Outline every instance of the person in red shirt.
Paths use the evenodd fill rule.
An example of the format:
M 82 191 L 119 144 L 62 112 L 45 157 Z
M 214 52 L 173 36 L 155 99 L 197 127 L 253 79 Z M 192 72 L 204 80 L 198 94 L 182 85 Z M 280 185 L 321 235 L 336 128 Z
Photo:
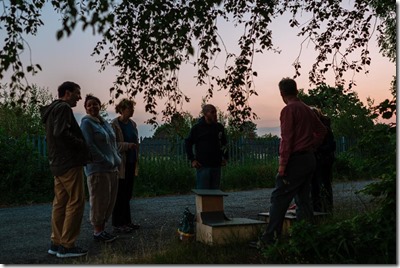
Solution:
M 315 150 L 322 142 L 327 132 L 325 127 L 309 106 L 302 102 L 297 96 L 298 92 L 295 80 L 288 78 L 283 78 L 279 83 L 280 92 L 283 100 L 286 105 L 282 110 L 280 115 L 281 131 L 281 138 L 279 152 L 279 166 L 278 173 L 276 177 L 276 186 L 271 196 L 271 202 L 269 222 L 266 229 L 258 241 L 251 242 L 250 245 L 259 248 L 274 243 L 281 235 L 284 218 L 287 210 L 294 197 L 296 205 L 296 216 L 297 220 L 313 221 L 313 213 L 310 196 L 310 183 L 316 168 L 316 160 L 314 154 Z

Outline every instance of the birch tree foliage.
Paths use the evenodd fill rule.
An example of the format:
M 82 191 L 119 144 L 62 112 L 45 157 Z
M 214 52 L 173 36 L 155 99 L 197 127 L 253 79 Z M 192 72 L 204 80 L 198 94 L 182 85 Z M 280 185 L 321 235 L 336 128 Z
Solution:
M 356 0 L 352 1 L 336 0 L 319 1 L 307 0 L 249 0 L 245 1 L 231 0 L 176 0 L 172 1 L 158 0 L 88 0 L 84 1 L 64 0 L 14 0 L 1 2 L 0 30 L 7 32 L 0 51 L 0 76 L 2 80 L 6 72 L 12 72 L 9 87 L 13 92 L 22 91 L 20 102 L 24 101 L 24 93 L 32 89 L 26 77 L 41 71 L 40 63 L 29 61 L 24 63 L 20 57 L 22 51 L 33 53 L 24 38 L 29 35 L 36 35 L 38 28 L 44 26 L 41 18 L 44 5 L 49 4 L 64 19 L 55 35 L 57 39 L 68 38 L 78 27 L 102 36 L 91 54 L 97 57 L 100 70 L 114 65 L 119 71 L 110 91 L 110 104 L 127 92 L 132 99 L 142 92 L 146 110 L 150 115 L 149 123 L 156 124 L 157 106 L 163 106 L 162 113 L 164 120 L 179 111 L 183 103 L 190 101 L 179 86 L 179 70 L 185 64 L 192 64 L 197 69 L 196 84 L 205 89 L 205 98 L 211 98 L 216 90 L 226 91 L 230 101 L 227 110 L 237 125 L 257 117 L 249 104 L 249 98 L 258 94 L 253 83 L 258 71 L 252 67 L 255 55 L 268 51 L 277 51 L 278 44 L 274 45 L 271 21 L 284 14 L 289 14 L 291 18 L 287 23 L 298 31 L 298 36 L 304 37 L 304 42 L 312 43 L 318 54 L 310 71 L 306 70 L 310 83 L 317 85 L 324 83 L 328 71 L 334 73 L 337 85 L 347 84 L 350 89 L 354 81 L 344 81 L 344 73 L 367 72 L 371 61 L 368 45 L 371 39 L 377 39 L 382 53 L 395 61 L 396 53 L 396 4 L 394 0 Z M 222 20 L 243 27 L 244 31 L 237 41 L 238 53 L 227 51 L 219 32 L 219 24 Z M 301 75 L 301 44 L 294 44 L 294 49 L 299 49 L 299 57 L 293 60 L 293 79 Z M 213 66 L 219 56 L 224 58 L 225 66 Z M 221 75 L 211 71 L 216 67 L 223 71 Z M 355 55 L 357 60 L 348 61 L 349 55 Z

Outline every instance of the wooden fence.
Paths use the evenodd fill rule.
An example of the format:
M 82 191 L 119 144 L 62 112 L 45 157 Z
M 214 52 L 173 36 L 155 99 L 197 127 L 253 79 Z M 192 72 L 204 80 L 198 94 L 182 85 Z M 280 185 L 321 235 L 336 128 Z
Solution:
M 255 139 L 247 139 L 241 138 L 235 141 L 229 140 L 228 147 L 230 162 L 240 162 L 246 160 L 255 160 L 264 161 L 266 160 L 278 160 L 279 145 L 280 139 L 265 139 L 261 138 Z M 164 139 L 140 138 L 140 148 L 139 153 L 141 158 L 151 160 L 174 159 L 178 161 L 186 161 L 186 155 L 184 145 L 184 140 L 178 138 L 174 139 Z M 46 140 L 44 136 L 32 136 L 34 137 L 29 137 L 27 141 L 31 143 L 43 157 L 47 155 Z M 344 137 L 336 138 L 336 154 L 348 151 L 355 143 L 355 142 Z

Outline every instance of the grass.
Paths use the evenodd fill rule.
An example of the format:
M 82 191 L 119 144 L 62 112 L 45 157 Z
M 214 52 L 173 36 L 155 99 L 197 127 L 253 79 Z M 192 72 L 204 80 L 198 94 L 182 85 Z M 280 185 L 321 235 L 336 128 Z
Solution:
M 101 249 L 99 254 L 89 256 L 79 260 L 65 260 L 73 264 L 142 264 L 203 264 L 201 265 L 214 264 L 216 265 L 225 264 L 231 265 L 236 264 L 268 264 L 277 263 L 276 259 L 269 260 L 264 253 L 249 247 L 247 241 L 233 240 L 226 244 L 222 245 L 209 245 L 194 241 L 180 241 L 177 236 L 164 238 L 160 233 L 159 236 L 155 235 L 151 243 L 143 238 L 135 243 L 131 240 L 127 242 L 118 240 L 111 245 L 104 245 Z M 346 206 L 338 206 L 332 216 L 320 220 L 318 227 L 312 227 L 313 231 L 322 230 L 330 226 L 340 226 L 342 222 L 373 210 L 373 207 L 366 207 L 361 210 Z M 329 241 L 313 241 L 309 243 L 315 243 L 315 247 L 327 247 Z M 306 239 L 310 236 L 308 232 L 311 227 L 304 228 L 304 234 L 300 235 Z M 287 250 L 287 244 L 290 243 L 290 237 L 285 237 L 286 241 L 285 250 Z M 307 259 L 301 258 L 296 260 L 301 263 L 306 263 Z M 297 264 L 295 259 L 291 258 L 288 264 Z M 303 232 L 298 227 L 296 232 Z M 326 264 L 331 264 L 327 261 Z M 280 250 L 275 248 L 274 250 Z

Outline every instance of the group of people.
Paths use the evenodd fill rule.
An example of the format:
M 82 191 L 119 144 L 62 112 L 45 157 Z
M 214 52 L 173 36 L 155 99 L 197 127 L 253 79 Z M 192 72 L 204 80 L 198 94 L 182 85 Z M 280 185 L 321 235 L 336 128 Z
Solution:
M 75 243 L 79 234 L 84 211 L 85 201 L 84 175 L 86 175 L 88 190 L 90 198 L 90 221 L 93 227 L 93 239 L 107 243 L 114 241 L 119 233 L 129 233 L 141 227 L 137 224 L 133 223 L 131 217 L 130 201 L 132 197 L 134 178 L 138 172 L 138 132 L 136 124 L 131 118 L 134 112 L 134 101 L 126 99 L 121 100 L 116 107 L 116 111 L 120 115 L 109 123 L 101 116 L 101 101 L 96 96 L 89 94 L 85 97 L 84 106 L 86 113 L 79 125 L 74 116 L 72 110 L 82 98 L 80 86 L 74 82 L 66 81 L 58 87 L 58 98 L 49 105 L 42 108 L 42 120 L 45 125 L 50 169 L 54 177 L 54 196 L 51 222 L 52 228 L 50 248 L 47 253 L 61 258 L 82 256 L 87 254 L 87 250 L 77 246 Z M 106 224 L 111 216 L 112 218 L 113 234 L 106 231 Z
M 296 216 L 298 220 L 306 220 L 313 222 L 314 211 L 331 213 L 333 209 L 332 183 L 332 167 L 334 159 L 334 153 L 336 146 L 329 118 L 323 115 L 319 109 L 307 105 L 299 99 L 297 85 L 294 79 L 284 78 L 279 83 L 280 94 L 286 106 L 282 110 L 280 116 L 281 138 L 279 150 L 279 166 L 276 178 L 276 186 L 271 197 L 271 202 L 269 223 L 258 241 L 251 241 L 250 246 L 260 248 L 274 243 L 281 236 L 285 214 L 294 198 L 296 209 Z M 220 189 L 221 175 L 221 167 L 226 165 L 228 158 L 226 134 L 223 125 L 217 122 L 217 111 L 213 105 L 208 104 L 203 106 L 202 111 L 203 115 L 198 122 L 192 127 L 189 135 L 185 141 L 185 147 L 188 158 L 191 162 L 192 167 L 196 168 L 196 189 Z
M 84 177 L 85 172 L 90 198 L 90 220 L 93 227 L 93 239 L 107 243 L 115 240 L 116 236 L 104 230 L 108 219 L 112 216 L 112 224 L 115 233 L 128 233 L 141 227 L 131 221 L 130 201 L 132 197 L 134 178 L 138 173 L 138 132 L 136 124 L 132 119 L 135 104 L 132 100 L 124 99 L 116 106 L 116 111 L 120 115 L 109 123 L 100 115 L 101 101 L 93 95 L 87 95 L 84 104 L 87 115 L 83 117 L 80 127 L 75 119 L 72 110 L 81 98 L 81 90 L 78 84 L 71 82 L 64 82 L 58 89 L 58 99 L 42 109 L 42 118 L 45 125 L 50 168 L 54 176 L 54 197 L 52 213 L 52 225 L 51 244 L 48 253 L 60 257 L 73 257 L 86 255 L 88 251 L 75 245 L 80 229 L 85 204 Z M 335 145 L 329 119 L 318 110 L 308 106 L 299 99 L 296 81 L 287 77 L 279 82 L 280 95 L 286 105 L 280 113 L 281 138 L 279 152 L 279 165 L 275 188 L 272 192 L 269 223 L 259 240 L 249 244 L 259 248 L 274 243 L 281 235 L 284 216 L 294 198 L 297 219 L 313 221 L 313 211 L 332 212 L 333 207 L 332 188 L 332 167 Z M 217 121 L 217 111 L 215 106 L 207 104 L 202 107 L 202 116 L 192 128 L 185 142 L 186 153 L 192 167 L 196 169 L 196 189 L 220 189 L 221 179 L 221 168 L 228 162 L 227 136 L 223 125 Z

